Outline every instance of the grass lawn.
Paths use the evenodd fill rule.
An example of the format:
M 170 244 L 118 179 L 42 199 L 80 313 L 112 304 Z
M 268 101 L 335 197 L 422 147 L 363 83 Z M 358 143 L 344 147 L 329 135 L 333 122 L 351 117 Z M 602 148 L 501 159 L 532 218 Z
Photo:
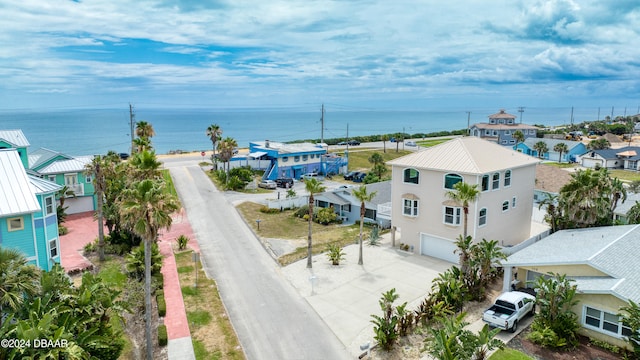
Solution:
M 199 262 L 198 264 L 197 287 L 194 287 L 196 280 L 195 270 L 191 251 L 184 251 L 175 254 L 181 286 L 195 353 L 197 359 L 245 359 L 236 334 L 232 327 L 220 298 L 215 281 L 207 278 Z
M 306 242 L 308 234 L 308 221 L 293 216 L 294 210 L 286 210 L 279 213 L 269 214 L 260 212 L 262 205 L 250 202 L 246 202 L 238 205 L 238 210 L 245 220 L 253 229 L 253 231 L 261 237 L 269 238 L 292 239 L 304 240 L 299 248 L 295 252 L 281 256 L 278 260 L 282 265 L 286 265 L 306 257 L 307 251 Z M 355 225 L 346 226 L 334 224 L 332 225 L 324 225 L 313 223 L 312 230 L 313 254 L 325 252 L 328 244 L 337 244 L 341 246 L 355 243 L 359 236 L 359 226 Z M 260 219 L 260 230 L 257 230 L 255 219 Z M 365 226 L 365 236 L 369 234 L 370 229 Z
M 640 172 L 631 171 L 625 170 L 609 170 L 609 173 L 611 177 L 613 177 L 617 178 L 621 180 L 631 181 L 635 181 L 640 180 Z
M 165 182 L 167 186 L 166 185 L 167 192 L 173 195 L 174 195 L 177 200 L 179 208 L 180 207 L 181 207 L 180 201 L 174 186 L 169 170 L 165 169 L 162 172 L 163 179 Z
M 408 154 L 412 151 L 404 150 L 400 150 L 396 153 L 395 146 L 393 148 L 387 147 L 386 153 L 379 149 L 369 149 L 365 148 L 361 149 L 349 150 L 349 160 L 348 171 L 365 171 L 369 170 L 373 165 L 367 160 L 375 151 L 381 154 L 385 162 L 389 161 Z M 340 155 L 344 155 L 344 152 L 336 152 Z
M 508 348 L 503 349 L 505 350 L 500 350 L 496 351 L 493 355 L 489 357 L 489 360 L 531 360 L 533 359 L 520 351 Z
M 579 166 L 578 164 L 574 163 L 567 163 L 549 162 L 544 162 L 543 165 L 548 165 L 560 168 L 574 168 Z
M 446 138 L 448 139 L 438 139 L 424 140 L 416 141 L 416 143 L 418 146 L 427 147 L 431 147 L 448 141 L 452 139 L 450 138 Z

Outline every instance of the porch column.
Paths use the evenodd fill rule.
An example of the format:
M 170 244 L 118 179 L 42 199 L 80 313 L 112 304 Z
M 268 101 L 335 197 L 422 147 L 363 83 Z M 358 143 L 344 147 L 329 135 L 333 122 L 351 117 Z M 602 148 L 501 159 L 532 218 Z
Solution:
M 511 283 L 513 276 L 513 267 L 509 266 L 505 266 L 504 268 L 503 279 L 503 287 L 502 291 L 505 292 L 511 291 Z
M 396 226 L 392 226 L 391 229 L 391 235 L 392 247 L 395 247 L 395 240 L 396 230 Z

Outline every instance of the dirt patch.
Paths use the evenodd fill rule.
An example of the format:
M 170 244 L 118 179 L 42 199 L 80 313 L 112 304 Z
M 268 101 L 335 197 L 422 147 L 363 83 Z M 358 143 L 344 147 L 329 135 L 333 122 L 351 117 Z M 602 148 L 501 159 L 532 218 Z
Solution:
M 526 329 L 507 344 L 507 347 L 518 350 L 526 354 L 536 360 L 618 360 L 624 358 L 620 355 L 614 354 L 608 351 L 593 345 L 589 343 L 589 339 L 580 335 L 580 343 L 576 349 L 569 351 L 561 351 L 545 348 L 533 343 L 525 338 L 530 333 L 530 329 Z

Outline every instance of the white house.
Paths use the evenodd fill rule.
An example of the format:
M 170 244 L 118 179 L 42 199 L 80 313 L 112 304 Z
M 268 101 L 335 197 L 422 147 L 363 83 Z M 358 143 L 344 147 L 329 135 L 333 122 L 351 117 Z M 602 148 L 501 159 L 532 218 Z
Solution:
M 447 198 L 446 193 L 453 190 L 453 184 L 462 181 L 476 185 L 481 192 L 477 200 L 469 205 L 468 224 L 468 233 L 476 242 L 482 239 L 497 240 L 504 246 L 515 245 L 531 237 L 531 222 L 536 166 L 539 160 L 506 147 L 475 137 L 465 137 L 454 139 L 430 148 L 388 162 L 392 167 L 392 224 L 401 231 L 401 242 L 411 246 L 414 252 L 458 263 L 458 255 L 454 254 L 455 247 L 454 242 L 463 232 L 463 207 Z

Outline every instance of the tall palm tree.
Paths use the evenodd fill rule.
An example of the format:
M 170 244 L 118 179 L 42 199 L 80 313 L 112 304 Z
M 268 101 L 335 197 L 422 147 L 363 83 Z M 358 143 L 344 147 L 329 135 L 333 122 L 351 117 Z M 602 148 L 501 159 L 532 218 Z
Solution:
M 312 268 L 312 228 L 313 216 L 314 198 L 314 194 L 326 191 L 325 188 L 316 178 L 310 178 L 305 180 L 305 189 L 309 194 L 308 233 L 308 245 L 307 264 L 307 268 Z
M 358 265 L 363 265 L 363 226 L 365 213 L 366 209 L 365 206 L 366 202 L 371 202 L 376 195 L 376 192 L 368 193 L 366 186 L 363 185 L 353 191 L 353 196 L 361 202 L 360 211 L 360 221 L 359 244 L 359 254 Z
M 559 153 L 559 157 L 558 162 L 562 163 L 562 155 L 563 153 L 567 153 L 569 151 L 568 146 L 564 143 L 557 143 L 553 148 L 554 151 Z
M 221 137 L 222 133 L 222 131 L 221 127 L 217 124 L 211 124 L 206 130 L 206 134 L 210 139 L 212 143 L 213 150 L 212 159 L 215 164 L 216 158 L 216 150 L 217 146 L 216 146 Z
M 533 145 L 533 149 L 537 151 L 538 157 L 539 158 L 541 159 L 544 158 L 544 154 L 548 152 L 548 148 L 545 142 L 541 141 L 538 141 Z
M 149 151 L 153 148 L 152 147 L 151 142 L 149 138 L 138 137 L 133 140 L 133 144 L 135 145 L 136 151 L 136 152 Z
M 381 140 L 383 143 L 383 152 L 386 153 L 386 141 L 390 140 L 389 139 L 389 136 L 386 134 L 385 134 L 381 136 Z
M 513 133 L 513 137 L 516 141 L 516 148 L 518 144 L 523 142 L 525 141 L 525 137 L 524 133 L 521 130 L 517 130 Z
M 160 176 L 160 168 L 162 164 L 157 158 L 154 152 L 145 151 L 137 153 L 130 159 L 130 163 L 132 167 L 133 176 L 134 180 L 139 180 L 157 178 Z
M 480 277 L 481 285 L 487 285 L 490 280 L 490 276 L 494 265 L 500 266 L 500 260 L 506 260 L 507 257 L 500 248 L 497 240 L 493 240 L 487 241 L 485 238 L 473 248 L 474 257 L 478 263 L 480 270 Z
M 4 248 L 0 247 L 0 328 L 2 327 L 3 315 L 5 309 L 16 311 L 23 303 L 27 296 L 35 295 L 39 290 L 39 270 L 34 266 L 29 264 L 21 252 L 15 249 Z
M 229 162 L 233 156 L 234 149 L 238 146 L 236 140 L 230 137 L 225 137 L 227 138 L 222 139 L 218 145 L 218 149 L 220 150 L 220 157 L 222 161 L 227 163 L 227 172 L 230 166 Z
M 629 210 L 626 214 L 627 222 L 627 224 L 640 224 L 640 202 L 636 201 L 635 203 Z
M 463 238 L 467 237 L 468 220 L 469 204 L 477 200 L 480 194 L 477 184 L 472 185 L 462 181 L 457 183 L 453 186 L 454 190 L 446 192 L 446 196 L 463 207 Z
M 149 139 L 155 135 L 155 132 L 151 123 L 149 123 L 145 121 L 140 121 L 136 123 L 136 135 L 141 138 Z
M 104 247 L 104 221 L 103 219 L 104 195 L 106 187 L 106 182 L 102 156 L 96 155 L 89 164 L 85 167 L 85 173 L 93 176 L 93 183 L 97 200 L 97 206 L 96 211 L 98 226 L 98 253 L 100 262 L 105 260 Z
M 165 183 L 157 180 L 146 179 L 141 181 L 133 183 L 131 188 L 125 190 L 121 198 L 121 214 L 123 221 L 133 232 L 144 240 L 145 254 L 145 308 L 147 360 L 151 360 L 153 356 L 153 344 L 151 334 L 151 246 L 157 239 L 159 230 L 164 228 L 169 229 L 172 223 L 171 213 L 178 209 L 176 198 L 164 191 Z

